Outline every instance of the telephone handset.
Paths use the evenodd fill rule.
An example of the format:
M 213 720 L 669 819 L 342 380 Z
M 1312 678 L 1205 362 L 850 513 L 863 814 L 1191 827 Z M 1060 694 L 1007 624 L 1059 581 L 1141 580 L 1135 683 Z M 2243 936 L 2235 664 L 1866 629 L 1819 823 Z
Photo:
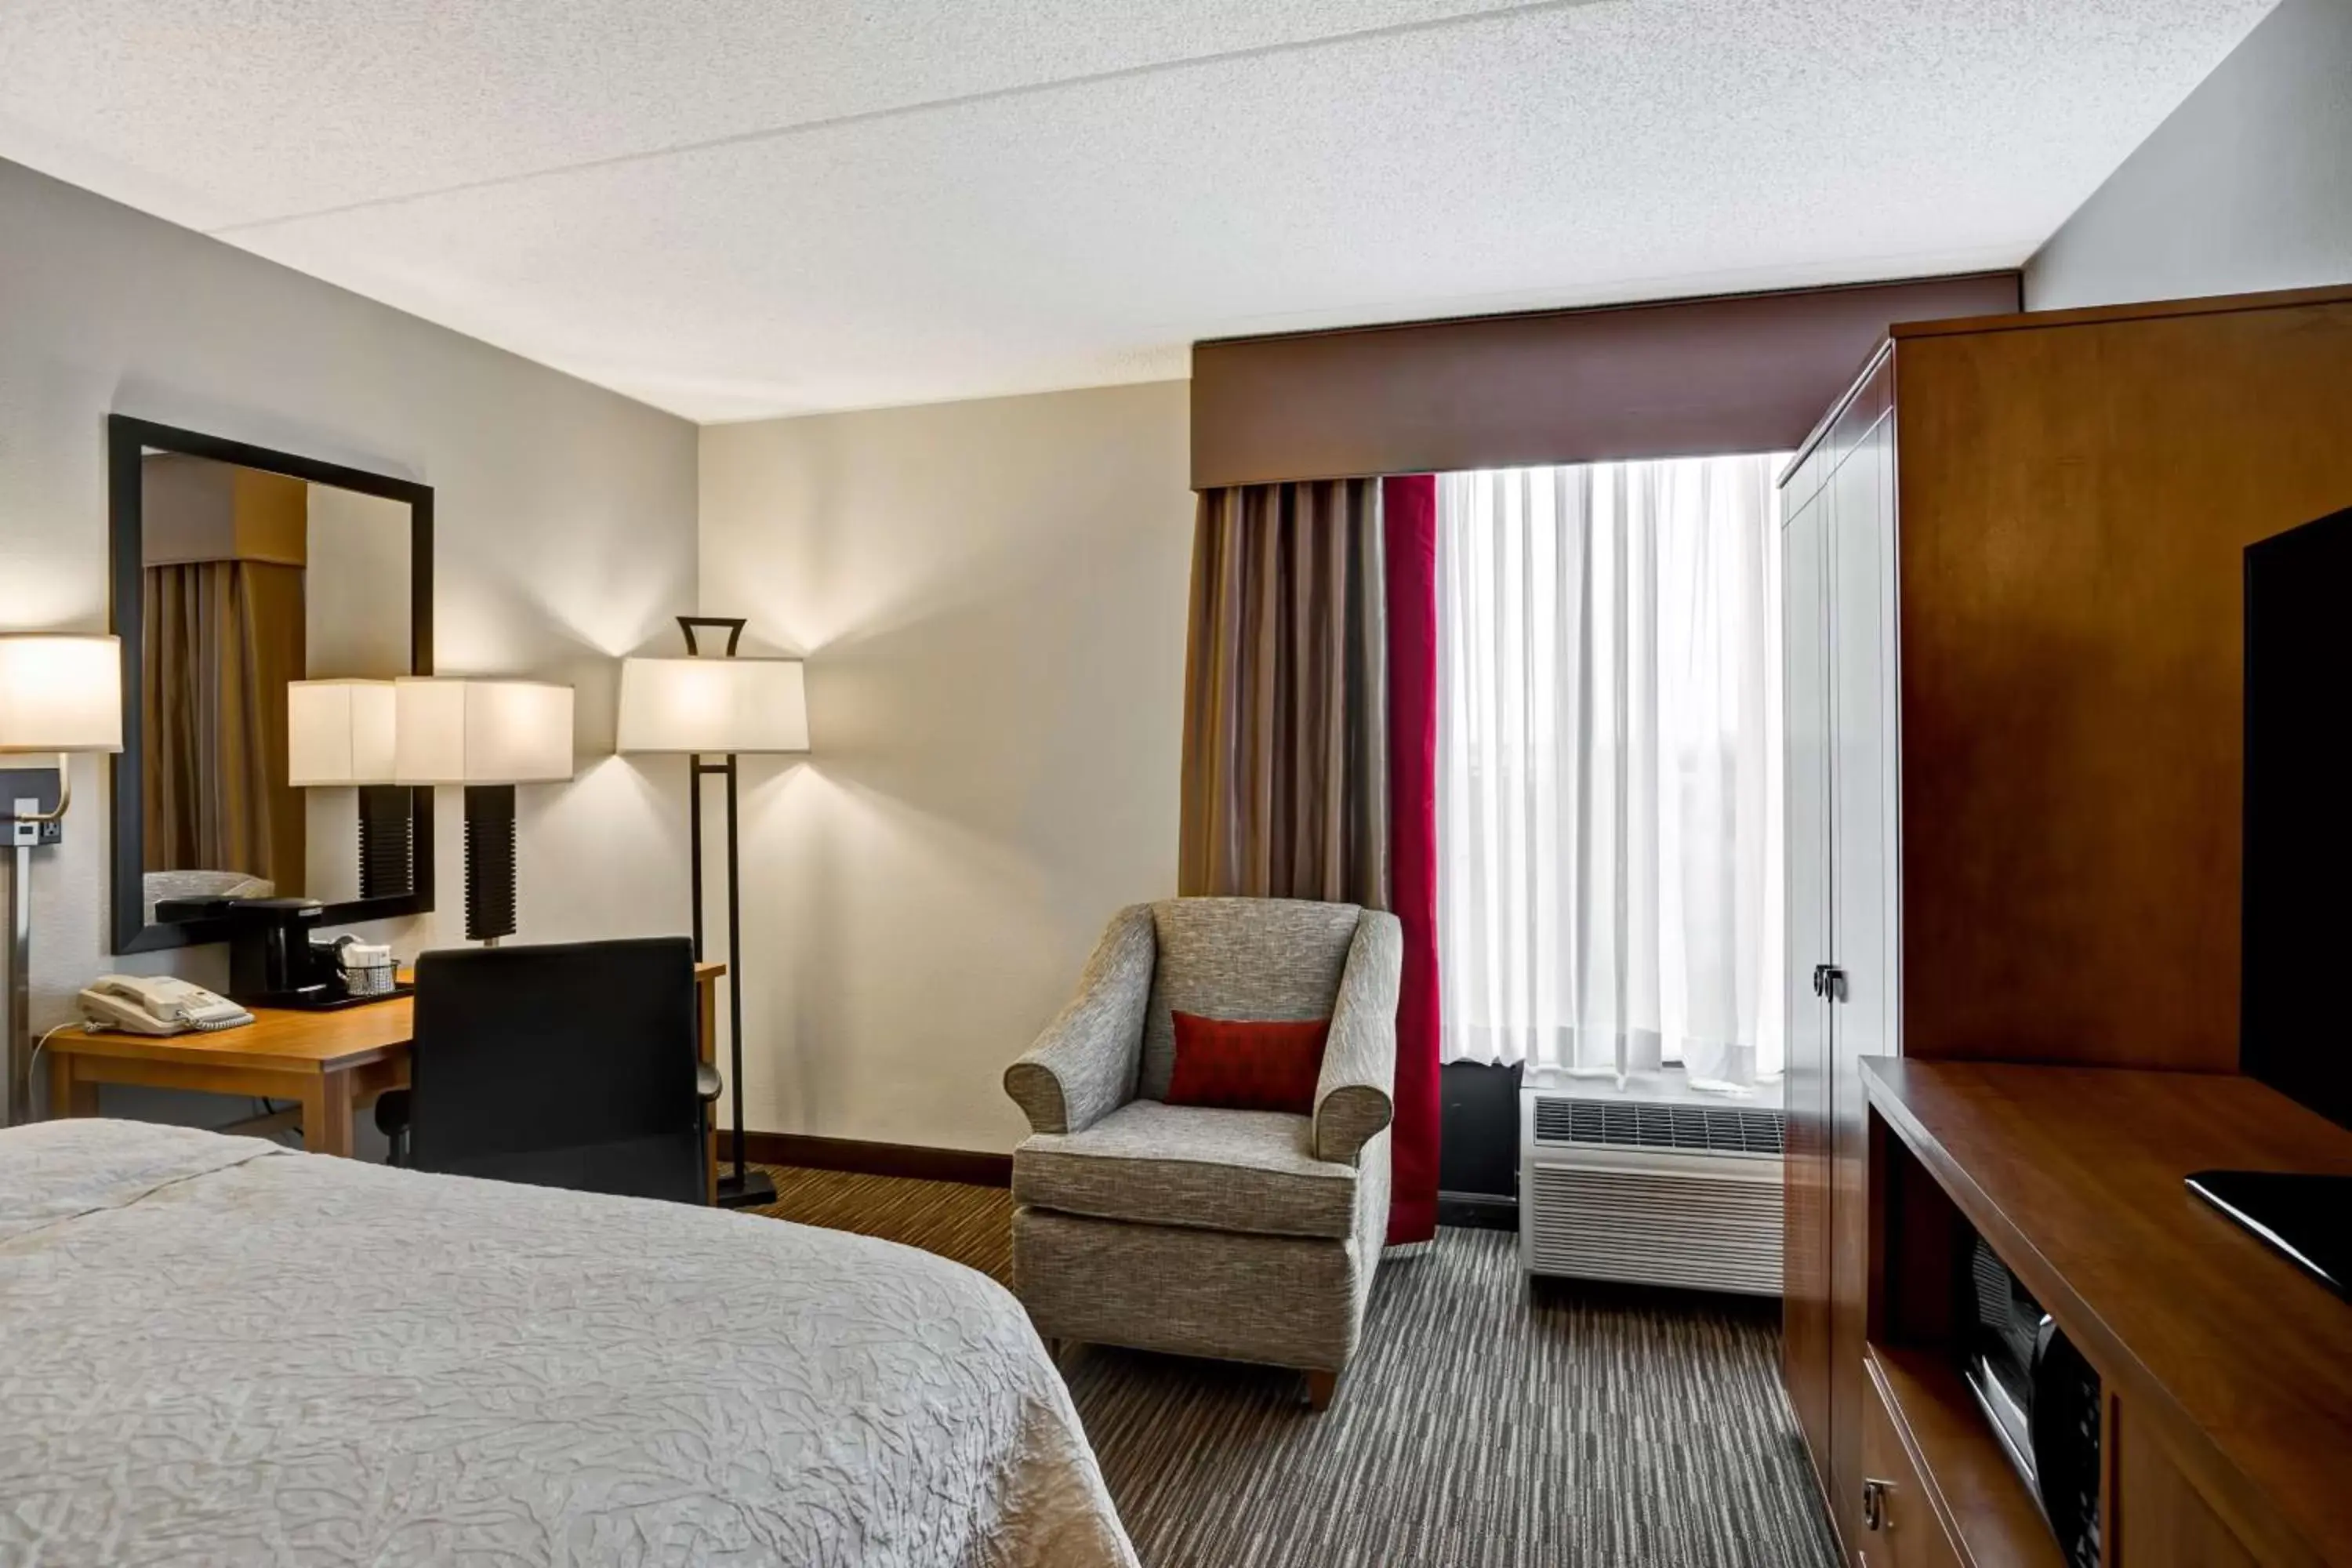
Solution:
M 253 1016 L 237 1004 L 177 978 L 104 975 L 79 994 L 80 1011 L 88 1027 L 162 1036 L 191 1030 L 208 1031 L 229 1028 L 253 1022 Z

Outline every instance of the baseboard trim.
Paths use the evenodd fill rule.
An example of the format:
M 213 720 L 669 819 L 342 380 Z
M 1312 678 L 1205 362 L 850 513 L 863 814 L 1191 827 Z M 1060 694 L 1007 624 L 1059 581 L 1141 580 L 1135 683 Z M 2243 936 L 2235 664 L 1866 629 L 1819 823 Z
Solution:
M 1011 1186 L 1012 1156 L 982 1152 L 747 1130 L 745 1136 L 745 1156 L 753 1163 L 856 1173 L 914 1178 L 994 1187 Z M 717 1134 L 718 1154 L 722 1163 L 733 1160 L 732 1133 L 722 1130 Z
M 1441 1226 L 1514 1231 L 1519 1228 L 1518 1204 L 1516 1197 L 1489 1194 L 1441 1192 L 1437 1199 L 1437 1221 Z

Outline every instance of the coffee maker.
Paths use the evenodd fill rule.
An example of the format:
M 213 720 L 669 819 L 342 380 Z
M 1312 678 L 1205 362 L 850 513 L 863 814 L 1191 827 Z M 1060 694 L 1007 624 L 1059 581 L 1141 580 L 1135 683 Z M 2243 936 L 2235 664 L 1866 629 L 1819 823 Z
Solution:
M 364 994 L 352 991 L 334 948 L 312 941 L 324 917 L 324 904 L 314 899 L 288 897 L 251 899 L 182 899 L 158 903 L 158 918 L 176 921 L 202 921 L 225 931 L 230 948 L 229 997 L 248 1007 L 323 1010 L 362 1005 L 407 993 L 407 986 Z

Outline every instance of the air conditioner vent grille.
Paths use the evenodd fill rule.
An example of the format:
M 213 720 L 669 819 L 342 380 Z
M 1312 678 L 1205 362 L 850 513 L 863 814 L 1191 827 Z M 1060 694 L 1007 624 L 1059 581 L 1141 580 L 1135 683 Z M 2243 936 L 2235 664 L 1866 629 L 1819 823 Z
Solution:
M 1782 1188 L 1780 1182 L 1683 1177 L 1653 1171 L 1584 1169 L 1534 1163 L 1522 1192 L 1522 1245 L 1526 1265 L 1534 1273 L 1769 1295 L 1780 1294 L 1782 1284 Z
M 1538 1144 L 1672 1150 L 1717 1154 L 1780 1157 L 1783 1152 L 1784 1118 L 1780 1110 L 1757 1108 L 1679 1105 L 1546 1096 L 1538 1099 L 1534 1110 L 1534 1136 Z

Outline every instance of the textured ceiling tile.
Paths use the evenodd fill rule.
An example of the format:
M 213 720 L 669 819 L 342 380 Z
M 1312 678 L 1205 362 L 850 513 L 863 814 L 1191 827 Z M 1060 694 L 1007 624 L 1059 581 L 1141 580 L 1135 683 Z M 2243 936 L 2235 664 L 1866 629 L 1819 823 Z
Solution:
M 0 153 L 14 128 L 34 143 L 19 160 L 113 195 L 106 182 L 161 174 L 175 220 L 212 227 L 950 99 L 1494 10 L 1509 0 L 10 0 L 0 8 Z
M 2267 10 L 2266 0 L 1640 0 L 1518 10 L 1297 48 L 1234 53 L 1229 42 L 1275 26 L 1247 5 L 1045 5 L 968 7 L 1014 29 L 1028 13 L 1066 13 L 1039 58 L 990 57 L 1065 85 L 876 115 L 830 111 L 777 134 L 718 141 L 664 121 L 658 132 L 703 145 L 478 186 L 235 229 L 233 242 L 694 417 L 717 420 L 1181 375 L 1191 340 L 1232 332 L 1935 271 L 2021 261 Z M 426 146 L 434 176 L 404 183 L 400 158 L 364 174 L 379 191 L 438 183 L 469 152 L 404 110 L 344 103 L 392 144 Z M 366 184 L 350 169 L 314 187 L 290 176 L 206 192 L 242 211 L 336 208 Z M 919 73 L 849 52 L 825 101 L 886 104 Z M 1293 33 L 1427 16 L 1437 5 L 1334 4 L 1276 8 Z M 505 102 L 492 85 L 464 111 L 537 135 L 577 106 Z M 773 61 L 728 62 L 706 98 L 751 105 L 783 79 Z M 1204 47 L 1216 59 L 1072 83 L 1101 60 Z M 113 153 L 150 179 L 188 178 L 176 149 L 133 136 Z M 930 51 L 921 93 L 955 95 L 984 63 Z M 657 102 L 593 120 L 599 135 L 656 134 Z M 642 43 L 667 81 L 684 46 L 665 37 Z M 1108 41 L 1067 22 L 1081 10 L 1127 28 Z M 300 163 L 299 137 L 246 158 Z M 840 28 L 853 10 L 807 5 L 796 14 Z

